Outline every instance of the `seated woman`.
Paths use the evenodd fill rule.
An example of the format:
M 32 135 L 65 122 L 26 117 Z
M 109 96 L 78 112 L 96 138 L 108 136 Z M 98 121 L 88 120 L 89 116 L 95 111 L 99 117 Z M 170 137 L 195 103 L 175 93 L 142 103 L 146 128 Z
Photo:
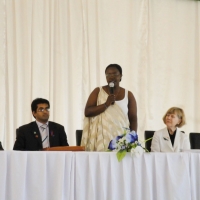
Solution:
M 128 128 L 132 130 L 137 131 L 137 111 L 136 102 L 132 92 L 120 87 L 120 82 L 122 78 L 122 69 L 119 65 L 115 64 L 110 64 L 105 70 L 106 79 L 108 84 L 104 86 L 95 88 L 90 95 L 86 104 L 85 111 L 85 116 L 83 128 L 83 133 L 82 137 L 81 146 L 85 146 L 87 151 L 106 151 L 108 148 L 109 142 L 118 135 L 125 133 L 123 127 Z
M 151 149 L 152 152 L 180 152 L 181 150 L 185 150 L 190 149 L 190 146 L 189 137 L 178 129 L 178 127 L 182 127 L 185 123 L 185 116 L 184 112 L 181 108 L 175 107 L 171 107 L 166 113 L 163 118 L 163 120 L 167 127 L 158 131 L 155 132 L 152 140 Z

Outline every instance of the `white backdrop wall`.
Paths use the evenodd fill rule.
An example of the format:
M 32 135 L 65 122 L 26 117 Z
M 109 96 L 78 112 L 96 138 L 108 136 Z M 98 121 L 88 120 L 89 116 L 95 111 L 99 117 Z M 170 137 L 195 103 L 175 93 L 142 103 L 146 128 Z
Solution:
M 182 129 L 188 134 L 195 131 L 200 133 L 200 57 L 200 2 L 189 0 L 56 0 L 0 0 L 0 88 L 1 92 L 0 111 L 0 140 L 6 150 L 12 149 L 15 138 L 15 132 L 16 128 L 33 120 L 30 105 L 34 98 L 41 97 L 49 99 L 51 104 L 50 120 L 60 123 L 65 126 L 70 145 L 75 145 L 75 129 L 82 129 L 82 124 L 85 104 L 90 93 L 95 87 L 106 84 L 104 69 L 111 63 L 119 63 L 123 69 L 123 75 L 121 86 L 132 91 L 137 101 L 138 111 L 138 133 L 141 140 L 143 139 L 144 130 L 157 130 L 163 127 L 162 117 L 169 107 L 178 106 L 185 110 L 187 123 Z

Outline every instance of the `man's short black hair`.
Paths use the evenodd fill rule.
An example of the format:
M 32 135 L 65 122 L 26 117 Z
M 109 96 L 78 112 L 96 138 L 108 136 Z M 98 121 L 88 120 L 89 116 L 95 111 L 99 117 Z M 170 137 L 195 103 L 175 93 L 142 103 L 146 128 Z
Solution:
M 120 73 L 122 76 L 122 69 L 120 65 L 116 64 L 111 64 L 107 66 L 105 70 L 105 74 L 106 72 L 106 70 L 111 67 L 113 67 L 117 69 Z
M 42 103 L 48 104 L 49 109 L 50 108 L 50 104 L 48 100 L 41 98 L 37 98 L 33 100 L 31 104 L 31 108 L 32 112 L 34 111 L 35 113 L 37 109 L 37 105 L 40 104 L 44 104 Z

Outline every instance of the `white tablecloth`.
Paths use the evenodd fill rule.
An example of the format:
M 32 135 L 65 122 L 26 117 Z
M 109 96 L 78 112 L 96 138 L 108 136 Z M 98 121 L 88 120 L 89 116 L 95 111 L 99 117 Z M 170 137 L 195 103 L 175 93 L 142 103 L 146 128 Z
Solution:
M 9 151 L 0 151 L 0 200 L 57 200 L 74 199 L 74 190 L 73 186 L 74 176 L 74 163 L 73 159 L 74 157 L 72 152 L 31 152 Z
M 116 157 L 116 153 L 82 152 L 23 152 L 5 151 L 0 153 L 0 200 L 62 200 L 66 199 L 73 200 L 129 200 L 135 199 L 140 200 L 200 200 L 200 154 L 188 152 L 186 153 L 145 153 L 139 158 L 128 155 L 119 163 Z
M 119 199 L 154 200 L 173 200 L 178 199 L 183 200 L 187 200 L 191 199 L 191 191 L 189 157 L 187 153 L 170 153 L 166 154 L 162 153 L 146 153 L 142 156 L 138 158 L 133 158 L 129 155 L 120 163 L 118 163 L 115 153 L 76 153 L 75 178 L 75 195 L 76 199 L 85 199 L 89 200 L 96 199 L 102 200 L 105 199 Z

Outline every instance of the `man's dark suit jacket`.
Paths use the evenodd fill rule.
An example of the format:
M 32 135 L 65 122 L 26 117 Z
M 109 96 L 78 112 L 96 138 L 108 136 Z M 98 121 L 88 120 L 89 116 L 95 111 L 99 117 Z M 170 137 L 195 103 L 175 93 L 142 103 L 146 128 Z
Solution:
M 42 145 L 42 141 L 39 129 L 37 124 L 35 123 L 37 122 L 31 122 L 31 123 L 24 125 L 18 128 L 16 140 L 14 145 L 13 150 L 21 150 L 34 151 L 41 150 L 43 149 Z M 50 122 L 49 120 L 49 139 L 50 147 L 63 146 L 69 146 L 67 141 L 67 137 L 63 126 L 54 122 Z

